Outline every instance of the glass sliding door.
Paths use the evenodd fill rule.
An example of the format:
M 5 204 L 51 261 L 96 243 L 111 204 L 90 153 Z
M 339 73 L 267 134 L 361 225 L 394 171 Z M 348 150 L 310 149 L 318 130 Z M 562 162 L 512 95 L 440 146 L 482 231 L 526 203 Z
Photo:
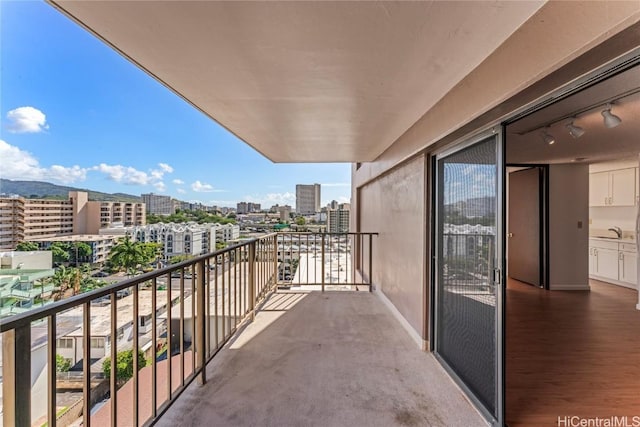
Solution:
M 495 423 L 502 423 L 502 288 L 500 282 L 502 263 L 502 186 L 503 164 L 500 133 L 493 132 L 454 149 L 436 156 L 435 179 L 436 215 L 435 228 L 435 352 L 437 357 L 487 416 Z

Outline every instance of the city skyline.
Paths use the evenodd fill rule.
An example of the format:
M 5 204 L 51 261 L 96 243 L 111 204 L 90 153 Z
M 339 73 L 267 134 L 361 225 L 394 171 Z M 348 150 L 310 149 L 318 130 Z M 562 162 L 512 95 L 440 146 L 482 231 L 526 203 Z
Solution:
M 350 164 L 275 164 L 187 103 L 90 34 L 43 2 L 1 2 L 0 9 L 2 50 L 1 54 L 2 68 L 0 106 L 0 177 L 15 180 L 35 180 L 111 193 L 119 192 L 137 195 L 151 192 L 190 202 L 233 207 L 239 202 L 256 202 L 268 207 L 275 204 L 295 205 L 295 184 L 321 183 L 322 187 L 322 206 L 333 200 L 350 202 Z

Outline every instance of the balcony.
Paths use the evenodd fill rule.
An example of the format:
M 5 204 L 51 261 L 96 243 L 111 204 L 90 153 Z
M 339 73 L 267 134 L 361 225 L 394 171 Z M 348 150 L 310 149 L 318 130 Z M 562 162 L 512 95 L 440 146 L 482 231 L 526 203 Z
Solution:
M 172 425 L 187 419 L 197 425 L 258 425 L 268 419 L 274 425 L 479 425 L 485 423 L 450 380 L 432 356 L 421 351 L 379 297 L 372 293 L 371 277 L 375 235 L 370 233 L 317 234 L 303 233 L 272 234 L 40 308 L 5 319 L 0 326 L 3 344 L 3 396 L 16 396 L 3 402 L 4 425 L 61 425 L 82 420 L 85 425 Z M 84 378 L 75 394 L 57 392 L 56 355 L 69 350 L 55 347 L 60 338 L 73 335 L 69 330 L 81 330 L 74 352 L 80 354 L 73 376 Z M 120 351 L 136 348 L 145 354 L 144 366 L 134 358 L 132 378 L 117 378 L 115 374 L 96 380 L 110 355 L 112 373 L 118 372 L 115 363 Z M 132 325 L 121 340 L 100 354 L 90 345 L 92 338 L 116 336 L 123 321 Z M 95 317 L 104 311 L 110 320 L 104 331 L 98 331 Z M 150 314 L 142 316 L 145 290 L 151 290 Z M 37 352 L 46 352 L 46 364 L 39 366 Z M 278 259 L 277 250 L 285 247 L 288 260 Z M 38 375 L 30 383 L 19 379 L 29 378 L 31 371 Z M 172 310 L 159 310 L 171 300 Z M 68 315 L 69 310 L 82 315 Z

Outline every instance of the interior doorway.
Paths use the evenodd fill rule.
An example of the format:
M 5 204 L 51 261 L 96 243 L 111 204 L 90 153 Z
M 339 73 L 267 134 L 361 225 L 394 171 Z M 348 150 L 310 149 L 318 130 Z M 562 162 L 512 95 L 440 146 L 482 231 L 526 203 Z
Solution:
M 546 246 L 548 233 L 546 217 L 546 182 L 547 170 L 546 166 L 537 166 L 515 167 L 507 167 L 507 276 L 516 280 L 535 286 L 544 288 L 547 282 L 546 277 L 547 265 L 546 254 L 548 250 Z

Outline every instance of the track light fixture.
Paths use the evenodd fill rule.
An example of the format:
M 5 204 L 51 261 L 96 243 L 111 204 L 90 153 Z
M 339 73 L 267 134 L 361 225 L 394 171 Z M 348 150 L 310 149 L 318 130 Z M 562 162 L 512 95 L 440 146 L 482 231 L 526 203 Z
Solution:
M 616 127 L 622 123 L 622 119 L 612 113 L 611 112 L 612 105 L 607 103 L 606 107 L 601 113 L 604 119 L 604 123 L 605 127 L 609 128 L 613 128 Z
M 548 131 L 549 128 L 547 127 L 545 128 L 544 128 L 541 135 L 544 142 L 548 144 L 549 145 L 551 145 L 555 143 L 555 139 Z
M 565 126 L 569 132 L 570 135 L 575 139 L 579 138 L 580 137 L 585 133 L 584 129 L 580 127 L 575 125 L 573 119 L 571 122 L 565 125 Z
M 556 117 L 549 121 L 536 124 L 535 126 L 516 133 L 520 135 L 525 135 L 531 133 L 539 133 L 542 141 L 550 146 L 556 142 L 556 138 L 551 132 L 555 132 L 556 128 L 563 122 L 566 130 L 575 140 L 581 137 L 589 130 L 576 124 L 575 122 L 582 119 L 584 115 L 596 114 L 600 112 L 603 118 L 603 123 L 606 129 L 614 128 L 620 125 L 624 119 L 619 116 L 611 112 L 614 107 L 619 110 L 623 109 L 620 101 L 630 96 L 640 93 L 640 87 L 621 93 L 607 99 L 602 99 L 593 104 L 587 105 L 582 108 L 572 111 L 564 115 Z M 590 119 L 584 123 L 588 124 L 592 123 Z

